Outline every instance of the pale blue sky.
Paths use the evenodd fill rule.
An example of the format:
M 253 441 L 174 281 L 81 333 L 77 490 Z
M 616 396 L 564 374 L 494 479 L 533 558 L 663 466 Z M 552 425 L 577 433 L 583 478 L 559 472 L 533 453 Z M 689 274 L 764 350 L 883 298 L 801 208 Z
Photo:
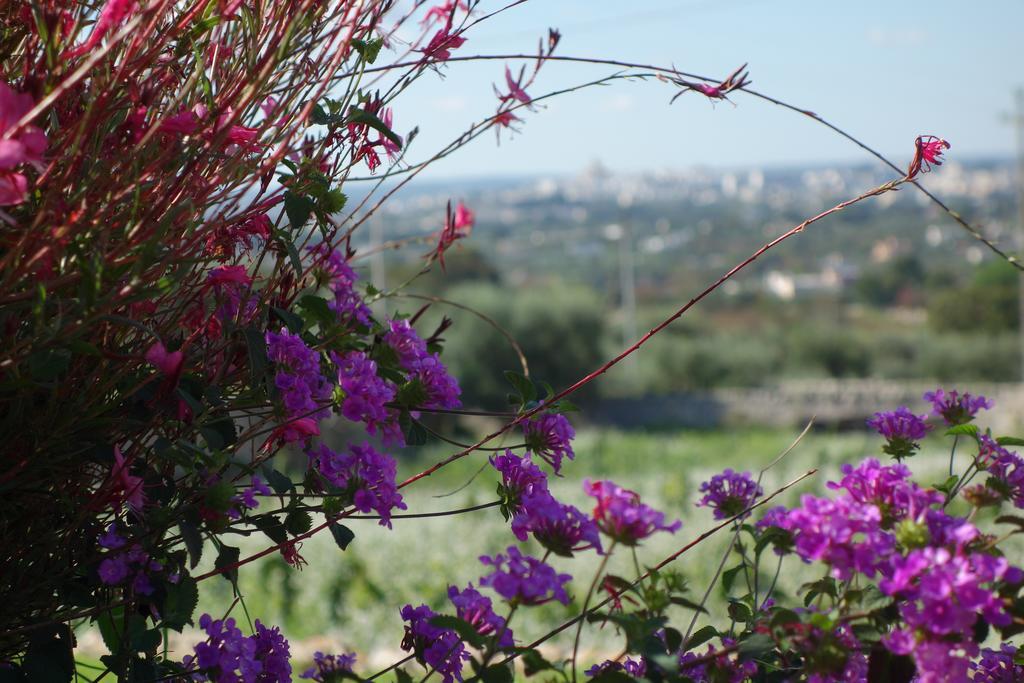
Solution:
M 1024 35 L 1024 0 L 839 1 L 832 0 L 533 0 L 473 29 L 457 54 L 531 52 L 549 25 L 561 29 L 564 38 L 558 53 L 674 65 L 681 70 L 723 77 L 746 60 L 755 89 L 815 111 L 901 161 L 909 156 L 916 134 L 938 134 L 951 142 L 950 158 L 1007 157 L 1013 152 L 1013 130 L 999 118 L 1012 107 L 1012 89 L 1023 84 L 1021 46 Z M 734 102 L 713 104 L 691 92 L 668 105 L 673 91 L 662 83 L 621 83 L 563 97 L 528 117 L 520 134 L 496 147 L 493 135 L 486 135 L 433 169 L 429 177 L 575 172 L 596 159 L 611 168 L 631 171 L 699 165 L 728 166 L 845 162 L 868 159 L 863 152 L 804 118 L 738 93 Z M 402 134 L 417 123 L 421 134 L 411 150 L 409 160 L 419 160 L 495 108 L 491 82 L 502 83 L 503 65 L 499 62 L 448 65 L 444 80 L 431 74 L 396 101 L 395 128 Z M 608 68 L 553 63 L 546 66 L 531 95 L 610 73 Z M 486 11 L 505 4 L 486 0 L 480 6 Z

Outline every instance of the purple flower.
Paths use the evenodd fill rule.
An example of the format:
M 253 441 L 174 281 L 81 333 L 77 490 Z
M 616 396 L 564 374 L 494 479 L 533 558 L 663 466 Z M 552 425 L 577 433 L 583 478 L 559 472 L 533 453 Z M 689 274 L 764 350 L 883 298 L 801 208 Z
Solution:
M 470 585 L 461 591 L 450 585 L 448 591 L 449 598 L 456 610 L 456 616 L 472 625 L 481 636 L 499 635 L 498 647 L 514 647 L 514 641 L 511 629 L 507 628 L 505 619 L 494 612 L 491 600 L 480 593 Z
M 978 462 L 991 474 L 990 488 L 994 488 L 1000 497 L 1012 500 L 1015 507 L 1024 509 L 1024 459 L 1000 445 L 988 435 L 980 435 L 979 440 L 979 449 Z
M 550 464 L 556 474 L 560 471 L 563 457 L 574 459 L 574 453 L 570 442 L 575 436 L 574 428 L 563 414 L 547 413 L 539 417 L 533 417 L 522 424 L 527 449 L 531 452 Z
M 751 477 L 749 472 L 739 473 L 727 468 L 720 474 L 715 475 L 708 481 L 701 484 L 700 491 L 706 495 L 696 504 L 713 508 L 715 519 L 726 519 L 741 513 L 754 503 L 757 498 L 763 495 L 763 490 Z
M 332 249 L 325 243 L 308 248 L 312 253 L 324 258 L 320 265 L 320 272 L 327 280 L 327 286 L 333 294 L 333 300 L 328 302 L 328 306 L 338 317 L 342 323 L 353 320 L 366 327 L 371 325 L 371 312 L 362 299 L 355 290 L 355 284 L 358 279 L 357 275 L 338 251 Z
M 309 455 L 315 462 L 316 467 L 324 479 L 347 494 L 347 498 L 360 512 L 367 513 L 374 511 L 381 517 L 380 524 L 391 528 L 390 514 L 393 509 L 407 509 L 396 486 L 396 465 L 394 459 L 373 449 L 369 444 L 365 442 L 361 445 L 351 445 L 348 454 L 338 454 L 322 443 L 316 451 L 309 451 Z
M 207 634 L 207 640 L 195 646 L 195 655 L 186 656 L 183 661 L 186 671 L 194 671 L 191 676 L 193 680 L 215 681 L 219 683 L 289 683 L 291 679 L 289 644 L 276 628 L 267 628 L 258 619 L 255 623 L 256 634 L 249 637 L 244 636 L 232 617 L 225 620 L 213 620 L 209 613 L 200 617 L 200 626 Z
M 1024 665 L 1015 663 L 1015 656 L 1018 648 L 1008 643 L 1002 643 L 999 651 L 986 648 L 981 651 L 981 658 L 979 662 L 971 664 L 971 671 L 973 675 L 971 679 L 974 683 L 1015 683 L 1024 680 Z
M 151 595 L 155 589 L 149 576 L 164 569 L 162 563 L 151 558 L 141 545 L 135 544 L 126 549 L 126 540 L 117 533 L 116 523 L 112 523 L 99 539 L 100 546 L 111 550 L 100 563 L 97 571 L 102 583 L 109 586 L 129 584 L 133 592 L 142 595 Z
M 882 527 L 889 528 L 894 522 L 909 518 L 916 519 L 930 506 L 944 502 L 943 494 L 935 491 L 921 489 L 916 483 L 909 481 L 910 471 L 905 465 L 899 464 L 883 466 L 876 459 L 867 458 L 856 468 L 846 463 L 840 468 L 844 476 L 839 482 L 828 482 L 827 487 L 833 490 L 845 489 L 852 500 L 858 503 L 867 503 L 876 505 L 882 515 Z
M 308 347 L 300 336 L 292 334 L 285 328 L 279 333 L 267 332 L 265 336 L 269 359 L 275 363 L 276 369 L 274 383 L 280 393 L 287 417 L 292 418 L 310 417 L 316 420 L 321 420 L 329 416 L 330 412 L 325 406 L 330 401 L 332 390 L 330 383 L 321 375 L 320 354 Z
M 692 651 L 681 653 L 679 657 L 679 663 L 680 673 L 685 677 L 700 683 L 742 683 L 750 679 L 757 674 L 757 664 L 751 660 L 742 661 L 729 654 L 723 654 L 699 663 L 692 663 L 715 654 L 718 650 L 710 643 L 706 652 L 700 655 Z M 726 648 L 734 646 L 736 641 L 726 638 L 722 638 L 722 647 Z
M 982 396 L 973 396 L 966 391 L 961 395 L 956 390 L 952 390 L 947 393 L 943 389 L 939 388 L 932 392 L 926 392 L 923 399 L 933 404 L 933 413 L 942 417 L 948 426 L 968 423 L 972 421 L 979 410 L 990 409 L 994 406 L 994 402 Z
M 575 552 L 593 548 L 600 554 L 602 550 L 598 528 L 589 517 L 573 506 L 561 503 L 555 499 L 545 490 L 534 494 L 528 494 L 522 497 L 520 510 L 514 516 L 512 522 L 512 531 L 520 541 L 525 541 L 529 533 L 533 533 L 536 540 L 545 548 L 559 555 L 569 557 Z
M 338 369 L 338 384 L 344 392 L 341 408 L 342 415 L 350 420 L 365 423 L 367 432 L 372 435 L 377 433 L 379 427 L 394 420 L 394 412 L 385 406 L 395 398 L 396 387 L 377 375 L 377 364 L 361 351 L 351 351 L 342 356 L 332 352 L 331 356 Z M 392 436 L 393 432 L 385 429 L 383 433 L 386 438 Z
M 407 320 L 390 320 L 389 325 L 390 329 L 384 336 L 384 340 L 397 354 L 400 364 L 407 369 L 413 363 L 427 356 L 428 352 L 426 344 Z
M 878 412 L 867 421 L 867 425 L 875 430 L 888 441 L 883 451 L 899 460 L 913 455 L 919 447 L 919 441 L 925 437 L 930 427 L 925 421 L 928 415 L 917 416 L 903 405 L 894 411 Z
M 634 660 L 628 657 L 621 662 L 608 660 L 593 666 L 584 673 L 588 676 L 592 678 L 607 671 L 623 671 L 627 674 L 636 678 L 643 678 L 646 674 L 646 663 L 644 659 Z
M 502 475 L 502 482 L 497 489 L 502 501 L 502 511 L 507 519 L 520 511 L 525 497 L 532 495 L 547 494 L 548 490 L 547 478 L 544 472 L 531 461 L 530 456 L 520 457 L 508 450 L 504 454 L 490 457 L 491 465 Z
M 458 408 L 461 404 L 459 398 L 461 390 L 456 380 L 449 375 L 438 354 L 429 354 L 426 344 L 406 320 L 391 320 L 390 329 L 384 336 L 384 340 L 395 352 L 403 369 L 407 370 L 409 381 L 417 384 L 423 393 L 422 406 L 428 408 Z
M 592 516 L 599 529 L 615 541 L 630 546 L 634 546 L 660 529 L 674 534 L 681 526 L 681 520 L 666 526 L 664 514 L 641 503 L 638 494 L 620 487 L 609 481 L 592 482 L 584 480 L 584 492 L 598 500 Z
M 453 630 L 440 628 L 430 623 L 437 614 L 424 604 L 414 609 L 410 604 L 401 609 L 401 615 L 404 621 L 408 622 L 405 628 L 405 636 L 401 646 L 404 651 L 413 651 L 417 659 L 422 665 L 435 669 L 443 678 L 443 683 L 450 683 L 455 680 L 462 680 L 461 672 L 464 661 L 471 658 L 459 636 Z
M 339 683 L 343 678 L 337 675 L 343 672 L 352 674 L 357 656 L 353 653 L 334 655 L 326 655 L 319 651 L 314 654 L 314 666 L 306 670 L 299 678 L 313 679 L 319 683 Z
M 480 580 L 481 584 L 490 587 L 505 599 L 515 604 L 536 605 L 555 599 L 567 605 L 570 600 L 564 589 L 564 585 L 572 578 L 569 574 L 558 574 L 554 568 L 535 558 L 523 555 L 514 545 L 507 549 L 507 556 L 499 553 L 492 557 L 480 556 L 481 563 L 492 566 L 495 571 Z
M 837 578 L 847 580 L 856 572 L 872 577 L 887 565 L 888 558 L 895 549 L 895 538 L 880 528 L 882 518 L 877 505 L 857 502 L 845 496 L 832 500 L 806 495 L 801 498 L 801 506 L 787 513 L 784 528 L 793 534 L 795 552 L 806 561 L 819 560 L 831 566 L 833 575 Z
M 247 509 L 256 509 L 260 505 L 256 494 L 267 496 L 272 494 L 272 490 L 262 480 L 259 476 L 254 475 L 251 480 L 251 485 L 232 498 L 233 505 L 227 512 L 228 517 L 236 520 L 241 518 L 243 512 L 238 508 Z
M 285 683 L 291 681 L 290 646 L 277 627 L 267 628 L 257 619 L 254 624 L 256 632 L 252 637 L 256 644 L 255 656 L 262 663 L 263 669 L 258 679 L 260 683 L 273 681 Z

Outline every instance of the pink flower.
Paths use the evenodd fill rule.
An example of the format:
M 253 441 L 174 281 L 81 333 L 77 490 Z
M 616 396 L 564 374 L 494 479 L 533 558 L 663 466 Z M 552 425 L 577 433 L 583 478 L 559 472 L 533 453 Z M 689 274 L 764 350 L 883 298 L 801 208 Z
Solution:
M 160 131 L 164 133 L 182 135 L 190 135 L 195 133 L 198 127 L 199 121 L 199 116 L 194 109 L 193 111 L 184 111 L 163 121 L 160 126 Z
M 143 490 L 143 481 L 141 477 L 132 476 L 129 472 L 129 468 L 119 448 L 115 445 L 114 452 L 115 464 L 111 471 L 111 479 L 115 488 L 119 490 L 118 502 L 127 502 L 130 508 L 136 512 L 140 512 L 145 504 L 145 496 Z
M 65 53 L 65 58 L 75 58 L 90 51 L 97 46 L 102 38 L 113 29 L 118 27 L 126 21 L 129 16 L 135 12 L 138 6 L 136 0 L 108 0 L 104 5 L 87 41 L 78 47 Z
M 262 450 L 269 451 L 274 443 L 278 445 L 300 441 L 306 441 L 314 436 L 318 436 L 320 432 L 317 421 L 311 418 L 300 418 L 286 423 L 275 428 L 268 439 L 263 445 Z
M 906 179 L 912 179 L 922 172 L 929 172 L 932 165 L 939 166 L 942 162 L 940 158 L 945 149 L 949 149 L 951 145 L 945 140 L 932 135 L 926 135 L 915 138 L 915 154 L 908 168 Z
M 426 48 L 421 51 L 424 53 L 424 61 L 434 61 L 438 62 L 448 60 L 451 56 L 450 51 L 459 47 L 464 44 L 467 40 L 458 35 L 449 35 L 450 26 L 447 27 L 438 31 L 429 42 Z
M 522 71 L 518 80 L 514 79 L 508 66 L 506 66 L 505 72 L 506 82 L 509 89 L 509 93 L 500 97 L 501 101 L 505 101 L 514 99 L 528 106 L 532 101 L 531 97 L 527 94 L 520 84 L 524 75 Z
M 421 25 L 426 25 L 431 23 L 435 23 L 449 22 L 453 17 L 455 11 L 459 10 L 469 12 L 468 6 L 460 0 L 447 0 L 446 2 L 432 7 L 425 13 L 424 18 L 420 21 Z
M 444 229 L 442 229 L 436 251 L 436 255 L 440 262 L 443 270 L 445 269 L 444 256 L 445 250 L 458 239 L 468 236 L 475 221 L 475 215 L 461 201 L 453 214 L 449 202 Z
M 513 122 L 523 120 L 508 111 L 503 111 L 497 113 L 493 118 L 493 123 L 501 127 L 509 128 Z
M 27 179 L 22 175 L 14 172 L 15 168 L 24 163 L 33 164 L 38 170 L 42 170 L 43 153 L 47 146 L 47 139 L 42 130 L 33 125 L 24 125 L 16 132 L 12 132 L 15 126 L 35 106 L 31 96 L 25 93 L 17 93 L 5 83 L 0 80 L 0 206 L 19 204 L 24 200 L 28 187 Z
M 400 145 L 382 134 L 378 142 L 384 149 L 390 159 L 394 159 L 400 150 Z M 390 130 L 392 129 L 392 112 L 390 108 L 386 108 L 382 110 L 380 117 L 385 126 Z
M 181 374 L 184 356 L 182 351 L 168 352 L 164 345 L 158 341 L 146 352 L 145 359 L 162 373 L 169 378 L 176 378 Z
M 248 285 L 252 282 L 252 278 L 248 274 L 244 266 L 221 266 L 211 270 L 208 275 L 207 282 L 214 285 L 229 284 Z

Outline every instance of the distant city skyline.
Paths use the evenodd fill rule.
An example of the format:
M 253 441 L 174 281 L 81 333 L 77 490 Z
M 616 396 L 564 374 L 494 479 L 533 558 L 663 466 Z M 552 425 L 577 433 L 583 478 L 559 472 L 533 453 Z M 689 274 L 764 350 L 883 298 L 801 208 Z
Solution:
M 626 5 L 608 0 L 534 1 L 512 9 L 468 32 L 466 42 L 455 55 L 530 53 L 550 25 L 564 34 L 558 54 L 668 65 L 687 71 L 723 77 L 746 60 L 756 90 L 814 111 L 900 163 L 909 159 L 916 134 L 936 134 L 952 142 L 948 158 L 963 161 L 1011 157 L 1014 147 L 1013 128 L 1000 117 L 1012 110 L 1014 89 L 1024 84 L 1012 66 L 1019 61 L 1019 31 L 1024 22 L 1024 1 L 998 0 L 970 5 L 955 1 L 828 3 L 793 0 L 651 1 Z M 500 146 L 488 134 L 434 166 L 424 177 L 432 179 L 578 172 L 593 162 L 628 172 L 693 167 L 770 167 L 867 162 L 872 159 L 862 150 L 807 118 L 736 92 L 730 102 L 712 103 L 696 93 L 686 93 L 669 106 L 674 90 L 663 82 L 621 82 L 556 98 L 536 113 L 527 113 L 519 135 L 504 135 Z M 504 62 L 452 63 L 444 69 L 444 79 L 430 73 L 395 101 L 395 129 L 402 134 L 419 125 L 419 136 L 409 150 L 409 161 L 423 160 L 494 109 L 493 83 L 503 83 Z M 612 72 L 609 68 L 551 62 L 530 91 L 535 96 Z M 484 0 L 478 10 L 483 14 L 505 4 Z

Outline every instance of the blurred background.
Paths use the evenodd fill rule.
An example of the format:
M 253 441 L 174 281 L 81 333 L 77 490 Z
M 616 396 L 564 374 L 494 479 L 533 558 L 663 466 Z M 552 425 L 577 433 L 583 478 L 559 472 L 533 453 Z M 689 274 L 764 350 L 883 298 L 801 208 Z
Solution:
M 474 309 L 511 334 L 527 354 L 531 376 L 560 389 L 599 366 L 769 239 L 826 208 L 896 176 L 862 150 L 806 118 L 736 92 L 728 103 L 688 93 L 669 103 L 676 91 L 662 82 L 637 81 L 565 95 L 523 116 L 519 133 L 483 136 L 408 184 L 356 235 L 357 271 L 382 291 L 413 279 L 438 237 L 448 202 L 464 201 L 477 215 L 473 233 L 447 251 L 446 267 L 415 279 L 403 292 L 445 298 Z M 842 463 L 881 456 L 881 440 L 863 425 L 870 413 L 903 405 L 924 414 L 923 392 L 940 385 L 990 396 L 997 404 L 979 423 L 1005 435 L 1024 425 L 1020 277 L 911 187 L 829 217 L 763 257 L 578 397 L 576 459 L 552 487 L 557 496 L 587 510 L 581 479 L 611 477 L 685 525 L 677 536 L 651 539 L 640 560 L 652 564 L 711 525 L 708 510 L 693 508 L 699 483 L 727 466 L 757 472 L 790 444 L 814 415 L 814 429 L 783 462 L 763 475 L 766 490 L 817 465 L 824 471 L 800 490 L 821 490 Z M 1002 248 L 1014 252 L 1019 244 L 1024 83 L 1016 72 L 1024 3 L 1007 0 L 968 5 L 960 2 L 656 1 L 563 0 L 527 3 L 475 28 L 458 54 L 529 54 L 550 26 L 564 33 L 559 53 L 657 64 L 722 78 L 747 61 L 754 88 L 822 115 L 905 166 L 918 134 L 935 134 L 952 142 L 946 162 L 920 181 Z M 241 577 L 249 614 L 284 626 L 298 655 L 354 648 L 365 666 L 384 666 L 402 655 L 400 607 L 407 602 L 443 605 L 446 585 L 477 581 L 479 555 L 499 551 L 514 540 L 493 508 L 467 517 L 396 521 L 394 531 L 353 519 L 356 541 L 342 554 L 328 537 L 310 539 L 301 550 L 311 567 L 298 574 L 275 556 Z M 395 130 L 404 135 L 419 126 L 406 160 L 423 160 L 496 109 L 492 84 L 504 85 L 504 62 L 457 63 L 413 86 L 394 106 Z M 435 303 L 419 325 L 424 332 L 449 315 L 444 361 L 461 383 L 466 407 L 503 410 L 508 387 L 501 371 L 519 369 L 514 351 L 495 327 L 463 309 Z M 410 512 L 448 510 L 493 500 L 495 478 L 479 452 L 406 491 Z M 615 69 L 551 62 L 529 91 L 534 96 L 599 77 Z M 495 418 L 430 419 L 430 427 L 455 442 L 471 442 L 499 423 Z M 933 435 L 913 464 L 923 482 L 944 480 L 949 442 Z M 428 445 L 399 452 L 401 479 L 459 450 L 433 438 Z M 680 562 L 697 597 L 704 591 L 722 546 L 707 545 L 697 561 Z M 535 637 L 564 613 L 546 608 L 517 616 L 517 637 Z M 212 613 L 233 602 L 227 582 L 203 582 L 204 602 Z M 616 637 L 596 631 L 584 640 L 587 659 L 610 654 Z M 578 595 L 594 568 L 590 556 L 558 565 L 575 575 Z M 417 310 L 421 299 L 387 299 L 379 313 Z M 811 577 L 795 564 L 786 567 L 784 591 Z M 349 181 L 350 207 L 378 180 Z M 339 427 L 329 438 L 338 446 L 363 436 Z M 246 540 L 243 554 L 267 545 L 256 537 Z M 632 575 L 627 558 L 611 571 Z M 550 656 L 564 654 L 565 643 L 552 642 Z M 395 240 L 412 243 L 402 251 L 385 248 Z

